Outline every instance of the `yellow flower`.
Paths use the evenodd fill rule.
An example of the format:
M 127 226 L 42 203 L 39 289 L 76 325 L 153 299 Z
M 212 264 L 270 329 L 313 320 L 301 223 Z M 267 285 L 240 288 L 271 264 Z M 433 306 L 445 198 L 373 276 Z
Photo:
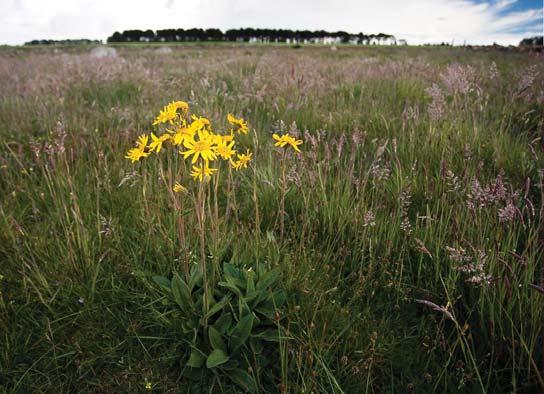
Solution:
M 286 147 L 284 146 L 289 145 L 297 152 L 301 152 L 298 146 L 302 144 L 304 142 L 301 140 L 297 140 L 293 137 L 287 133 L 280 136 L 276 134 L 273 134 L 273 138 L 277 141 L 274 145 L 280 147 Z
M 146 158 L 149 154 L 137 148 L 133 148 L 128 151 L 125 157 L 126 159 L 130 159 L 132 163 L 138 161 L 142 158 Z
M 246 133 L 250 130 L 249 129 L 246 122 L 245 122 L 243 118 L 235 118 L 232 114 L 228 113 L 227 118 L 228 122 L 236 128 L 234 131 L 236 131 L 239 133 L 248 134 Z
M 180 192 L 186 193 L 187 191 L 187 189 L 178 182 L 176 182 L 173 188 L 173 191 L 176 193 L 182 193 Z
M 217 170 L 218 169 L 208 167 L 208 164 L 204 164 L 199 167 L 200 166 L 193 166 L 192 168 L 191 175 L 195 180 L 198 179 L 202 182 L 206 177 L 209 177 L 214 174 Z
M 162 148 L 163 143 L 171 139 L 171 136 L 167 134 L 164 134 L 159 137 L 158 137 L 153 133 L 151 133 L 152 142 L 150 143 L 149 147 L 150 151 L 156 151 L 158 154 Z
M 187 102 L 181 101 L 176 101 L 169 104 L 176 109 L 176 111 L 181 109 L 184 114 L 186 114 L 189 110 L 189 106 Z
M 191 118 L 193 121 L 190 126 L 194 131 L 195 132 L 197 132 L 201 130 L 206 128 L 210 130 L 211 130 L 211 125 L 210 121 L 206 118 L 202 117 L 197 117 L 196 115 L 192 115 Z
M 234 162 L 235 161 L 231 161 L 231 164 L 234 169 L 239 170 L 242 168 L 247 168 L 248 163 L 251 161 L 252 153 L 250 153 L 248 149 L 246 153 L 247 154 L 237 154 L 237 156 L 238 160 Z
M 193 138 L 189 140 L 188 139 L 184 140 L 183 144 L 189 151 L 181 152 L 186 160 L 189 156 L 193 155 L 192 163 L 195 163 L 200 156 L 206 163 L 211 160 L 215 160 L 217 157 L 214 151 L 215 148 L 214 137 L 212 134 L 204 130 L 200 130 L 198 133 L 199 140 L 197 141 Z
M 152 389 L 152 384 L 149 382 L 148 381 L 145 385 L 145 389 L 148 391 L 151 391 Z
M 172 102 L 167 105 L 163 109 L 156 118 L 152 124 L 155 125 L 170 122 L 171 124 L 173 120 L 175 120 L 178 114 L 178 110 L 182 109 L 181 110 L 183 114 L 187 113 L 189 109 L 188 103 L 181 101 Z
M 149 138 L 147 135 L 143 134 L 139 136 L 137 142 L 136 141 L 137 148 L 143 151 L 146 148 Z
M 226 142 L 230 142 L 234 140 L 234 136 L 232 132 L 230 134 L 226 135 L 221 135 L 217 136 L 220 137 L 221 141 Z
M 232 149 L 233 146 L 235 142 L 233 141 L 229 143 L 223 140 L 221 140 L 217 145 L 216 149 L 215 150 L 216 154 L 220 156 L 221 158 L 225 160 L 229 160 L 236 152 L 236 151 Z
M 166 105 L 156 118 L 152 124 L 154 125 L 161 124 L 168 122 L 172 122 L 176 117 L 177 116 L 177 112 L 175 108 L 169 105 Z
M 184 121 L 182 125 L 182 126 L 178 128 L 177 128 L 175 132 L 171 131 L 169 132 L 173 133 L 172 138 L 172 144 L 175 145 L 179 145 L 183 143 L 186 139 L 191 139 L 195 136 L 195 132 L 192 128 L 187 128 Z
M 129 150 L 125 156 L 125 158 L 131 160 L 132 163 L 138 161 L 142 158 L 146 157 L 150 154 L 146 151 L 148 139 L 149 137 L 146 135 L 140 135 L 136 143 L 136 147 Z

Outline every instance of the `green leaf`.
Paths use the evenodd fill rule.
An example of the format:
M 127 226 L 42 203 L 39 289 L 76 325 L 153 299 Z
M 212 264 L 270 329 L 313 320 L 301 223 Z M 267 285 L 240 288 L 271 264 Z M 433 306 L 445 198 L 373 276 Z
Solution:
M 221 333 L 212 326 L 211 325 L 208 329 L 208 333 L 211 346 L 215 350 L 219 349 L 225 352 L 227 351 L 226 346 L 222 338 L 222 337 Z
M 286 295 L 284 291 L 283 290 L 279 290 L 275 292 L 274 292 L 272 296 L 275 307 L 278 308 L 284 304 L 286 300 Z
M 260 289 L 265 289 L 274 285 L 276 282 L 279 276 L 279 271 L 275 269 L 264 273 L 260 278 L 256 286 Z
M 195 266 L 191 271 L 189 278 L 189 282 L 188 285 L 191 293 L 196 285 L 201 285 L 202 283 L 202 275 L 198 266 Z
M 252 335 L 252 338 L 257 338 L 261 339 L 265 341 L 274 342 L 279 342 L 280 339 L 289 339 L 286 337 L 280 336 L 280 331 L 276 328 L 268 328 L 254 335 Z
M 171 285 L 172 293 L 176 302 L 182 309 L 192 307 L 193 305 L 191 297 L 191 294 L 187 285 L 181 278 L 178 274 L 175 274 L 172 280 Z
M 228 303 L 230 301 L 230 297 L 228 296 L 224 296 L 221 300 L 213 305 L 202 320 L 210 318 L 212 316 L 223 309 Z
M 262 343 L 259 339 L 255 337 L 251 337 L 249 341 L 251 349 L 252 349 L 255 354 L 261 354 L 264 347 Z
M 265 300 L 269 297 L 269 291 L 266 289 L 262 289 L 260 290 L 256 290 L 257 298 L 254 300 L 253 305 L 255 306 L 259 304 Z
M 247 276 L 246 289 L 246 295 L 251 293 L 255 291 L 255 283 L 254 276 L 255 276 L 254 272 L 249 272 Z
M 199 350 L 193 348 L 190 355 L 189 359 L 186 365 L 190 367 L 197 368 L 201 368 L 206 360 L 206 359 L 205 355 Z
M 235 369 L 239 367 L 239 363 L 237 360 L 233 359 L 228 359 L 230 360 L 226 363 L 221 365 L 221 370 L 223 371 L 227 371 Z
M 248 291 L 248 292 L 244 298 L 243 298 L 245 303 L 247 304 L 251 304 L 251 306 L 257 305 L 256 304 L 256 302 L 254 302 L 257 298 L 259 296 L 259 292 L 255 291 Z
M 240 319 L 234 328 L 229 343 L 229 347 L 232 352 L 236 352 L 242 345 L 244 345 L 250 334 L 253 324 L 254 319 L 252 314 L 248 314 Z
M 237 268 L 233 265 L 229 263 L 224 263 L 223 268 L 225 279 L 229 282 L 236 285 L 239 288 L 245 288 L 246 284 L 246 281 L 244 273 L 242 270 Z
M 222 350 L 218 349 L 216 349 L 209 355 L 206 361 L 206 367 L 209 369 L 213 368 L 225 363 L 229 360 L 229 358 L 226 353 Z
M 214 326 L 221 334 L 225 334 L 230 329 L 232 322 L 232 317 L 230 313 L 225 313 L 227 314 L 224 314 L 216 320 Z
M 222 287 L 224 287 L 230 290 L 234 293 L 239 297 L 242 297 L 242 294 L 239 288 L 232 282 L 219 282 L 218 285 Z
M 263 303 L 254 309 L 254 311 L 270 319 L 274 320 L 275 318 L 275 314 L 276 308 L 275 308 L 273 303 L 269 300 L 269 301 Z
M 229 372 L 227 376 L 236 384 L 245 390 L 251 393 L 257 392 L 257 387 L 255 381 L 251 375 L 242 369 L 236 368 Z
M 169 279 L 163 276 L 153 276 L 152 278 L 155 283 L 164 290 L 168 292 L 172 291 L 171 290 L 171 283 Z

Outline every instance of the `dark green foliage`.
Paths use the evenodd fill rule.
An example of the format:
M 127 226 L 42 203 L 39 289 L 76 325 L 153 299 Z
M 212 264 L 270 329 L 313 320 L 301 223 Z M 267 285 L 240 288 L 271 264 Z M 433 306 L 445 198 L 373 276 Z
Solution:
M 197 267 L 193 268 L 187 280 L 175 273 L 171 280 L 157 275 L 153 279 L 172 301 L 163 313 L 167 318 L 168 324 L 180 328 L 179 340 L 190 349 L 189 355 L 183 359 L 182 366 L 183 375 L 197 380 L 200 387 L 204 380 L 211 388 L 215 385 L 224 386 L 234 383 L 241 389 L 250 392 L 257 392 L 259 385 L 267 386 L 270 391 L 279 380 L 279 347 L 281 342 L 287 340 L 281 322 L 282 311 L 285 301 L 284 291 L 279 289 L 278 270 L 246 270 L 224 262 L 219 279 L 213 289 L 213 295 L 205 309 L 202 277 Z

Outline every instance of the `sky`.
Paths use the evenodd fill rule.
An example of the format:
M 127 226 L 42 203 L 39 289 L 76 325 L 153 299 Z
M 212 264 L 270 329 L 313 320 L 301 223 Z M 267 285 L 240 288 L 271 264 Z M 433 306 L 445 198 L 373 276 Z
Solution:
M 444 42 L 459 44 L 488 44 L 517 45 L 522 38 L 543 34 L 543 0 L 0 0 L 0 44 L 16 45 L 35 39 L 87 38 L 104 40 L 114 32 L 130 29 L 201 28 L 217 27 L 223 30 L 245 27 L 302 29 L 335 31 L 341 30 L 353 33 L 388 33 L 407 40 L 409 44 L 437 43 Z

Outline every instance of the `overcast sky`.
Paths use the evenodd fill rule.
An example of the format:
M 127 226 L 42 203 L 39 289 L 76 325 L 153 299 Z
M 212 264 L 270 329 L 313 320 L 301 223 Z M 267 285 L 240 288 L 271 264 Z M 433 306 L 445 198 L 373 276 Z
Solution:
M 168 28 L 217 27 L 223 30 L 244 27 L 281 28 L 358 32 L 371 33 L 386 33 L 407 39 L 410 44 L 447 41 L 456 43 L 489 44 L 496 42 L 503 44 L 518 44 L 521 38 L 543 34 L 543 0 L 144 0 L 0 0 L 0 44 L 20 44 L 33 39 L 87 38 L 104 40 L 115 31 L 130 29 L 156 29 Z

